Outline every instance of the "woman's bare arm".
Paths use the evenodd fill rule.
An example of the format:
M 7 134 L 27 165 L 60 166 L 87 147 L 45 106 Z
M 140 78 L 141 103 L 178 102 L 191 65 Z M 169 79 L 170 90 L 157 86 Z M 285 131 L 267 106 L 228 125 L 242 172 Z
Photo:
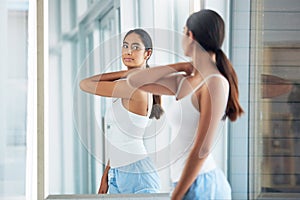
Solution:
M 228 93 L 228 88 L 222 79 L 214 77 L 208 80 L 208 83 L 204 85 L 201 89 L 201 99 L 199 101 L 199 106 L 201 109 L 201 116 L 199 120 L 195 141 L 188 158 L 180 179 L 172 195 L 172 200 L 178 199 L 182 199 L 182 198 L 197 177 L 207 157 L 212 150 L 211 148 L 216 141 L 213 140 L 214 138 L 220 122 L 224 114 L 227 103 Z
M 103 81 L 114 81 L 119 79 L 122 78 L 126 77 L 126 75 L 127 75 L 129 71 L 127 70 L 123 70 L 121 71 L 111 72 L 95 75 L 85 79 L 84 80 L 92 81 L 96 82 Z
M 109 159 L 106 167 L 102 176 L 100 185 L 98 190 L 98 194 L 104 194 L 108 192 L 108 175 L 110 168 L 110 162 Z
M 127 80 L 130 85 L 136 88 L 159 95 L 174 95 L 177 90 L 178 83 L 185 75 L 190 74 L 192 70 L 192 65 L 188 62 L 183 63 L 177 63 L 168 65 L 149 68 L 147 69 L 137 70 L 134 72 L 129 74 Z M 179 73 L 177 72 L 186 72 L 184 73 Z
M 126 70 L 123 71 L 113 72 L 96 75 L 82 80 L 80 83 L 80 89 L 84 91 L 93 94 L 101 96 L 109 97 L 126 98 L 131 98 L 132 94 L 135 90 L 134 88 L 129 85 L 128 85 L 126 80 L 121 80 L 121 79 L 125 78 L 130 71 Z

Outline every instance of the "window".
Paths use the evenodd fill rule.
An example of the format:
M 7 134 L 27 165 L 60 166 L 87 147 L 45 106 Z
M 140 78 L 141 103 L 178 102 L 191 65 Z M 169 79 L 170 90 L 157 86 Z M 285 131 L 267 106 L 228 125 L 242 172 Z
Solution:
M 29 75 L 35 65 L 29 65 L 29 54 L 33 52 L 29 51 L 29 46 L 35 43 L 31 40 L 33 35 L 29 30 L 29 25 L 32 21 L 29 22 L 29 13 L 35 11 L 29 9 L 29 1 L 25 0 L 14 1 L 10 0 L 1 1 L 0 12 L 0 41 L 1 45 L 0 54 L 0 85 L 1 89 L 0 100 L 0 128 L 1 132 L 0 151 L 0 198 L 9 199 L 25 199 L 26 193 L 26 181 L 30 173 L 26 170 L 30 168 L 32 163 L 29 162 L 27 152 L 30 152 L 30 147 L 27 140 L 30 136 L 32 125 L 33 111 L 29 109 L 33 107 L 33 102 L 31 100 L 33 92 L 30 88 L 33 77 Z
M 300 157 L 299 150 L 300 132 L 299 127 L 300 86 L 299 88 L 300 78 L 300 61 L 299 57 L 300 49 L 300 26 L 299 22 L 300 16 L 300 2 L 292 0 L 284 1 L 265 0 L 263 1 L 253 1 L 252 8 L 252 27 L 257 27 L 252 32 L 251 36 L 252 40 L 251 70 L 250 87 L 251 92 L 250 107 L 251 112 L 250 131 L 250 152 L 251 173 L 249 174 L 252 178 L 250 184 L 250 199 L 269 197 L 276 197 L 286 199 L 300 193 L 300 172 L 299 164 Z

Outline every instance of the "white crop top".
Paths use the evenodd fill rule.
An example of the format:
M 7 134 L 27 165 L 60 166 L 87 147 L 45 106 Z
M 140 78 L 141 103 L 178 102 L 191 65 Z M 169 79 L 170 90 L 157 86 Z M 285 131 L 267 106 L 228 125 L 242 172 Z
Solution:
M 130 112 L 123 106 L 121 98 L 113 98 L 106 112 L 106 131 L 105 135 L 107 139 L 107 146 L 108 154 L 107 156 L 110 161 L 110 166 L 113 168 L 124 166 L 137 161 L 146 157 L 147 153 L 143 140 L 144 133 L 149 121 L 149 113 L 147 116 L 143 116 Z M 152 112 L 151 111 L 152 99 L 150 93 L 148 96 L 148 113 Z
M 209 78 L 217 76 L 225 79 L 222 75 L 216 74 L 212 74 L 207 77 L 189 94 L 180 100 L 172 102 L 169 107 L 167 107 L 166 115 L 167 119 L 171 125 L 172 129 L 171 150 L 171 161 L 173 161 L 171 168 L 171 178 L 173 182 L 179 181 L 180 177 L 185 165 L 188 156 L 193 143 L 196 136 L 196 128 L 197 130 L 200 114 L 200 113 L 194 106 L 192 102 L 192 94 L 204 84 Z M 202 167 L 199 173 L 203 173 L 211 170 L 216 168 L 215 162 L 211 154 L 209 154 Z M 184 79 L 182 79 L 179 85 L 178 92 L 180 88 Z

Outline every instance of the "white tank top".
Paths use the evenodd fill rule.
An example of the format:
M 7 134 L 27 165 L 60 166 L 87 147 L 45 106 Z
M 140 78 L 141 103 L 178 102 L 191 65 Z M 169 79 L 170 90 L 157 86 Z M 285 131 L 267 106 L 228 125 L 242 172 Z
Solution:
M 113 168 L 124 166 L 130 164 L 146 157 L 147 153 L 143 140 L 144 133 L 149 121 L 149 114 L 151 111 L 152 99 L 152 95 L 148 94 L 148 112 L 147 116 L 143 116 L 130 112 L 123 106 L 121 98 L 113 98 L 106 112 L 106 128 L 105 135 L 107 139 L 108 159 L 110 159 L 110 166 Z
M 179 181 L 182 172 L 194 141 L 194 139 L 196 136 L 196 129 L 197 129 L 200 116 L 200 112 L 196 109 L 192 103 L 192 94 L 198 89 L 210 78 L 216 76 L 221 77 L 225 79 L 222 75 L 218 74 L 212 74 L 207 77 L 189 94 L 180 100 L 179 101 L 175 101 L 168 107 L 166 111 L 166 115 L 167 119 L 171 125 L 172 129 L 171 148 L 171 161 L 173 162 L 171 165 L 171 178 L 173 182 Z M 209 154 L 202 167 L 199 174 L 204 173 L 211 170 L 216 168 L 215 162 L 211 154 Z M 181 86 L 184 79 L 182 79 L 178 87 L 178 92 Z

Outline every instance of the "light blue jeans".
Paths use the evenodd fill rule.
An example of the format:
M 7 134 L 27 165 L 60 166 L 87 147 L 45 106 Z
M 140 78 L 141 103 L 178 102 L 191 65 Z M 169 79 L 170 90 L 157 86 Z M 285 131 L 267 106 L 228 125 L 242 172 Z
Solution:
M 111 168 L 108 175 L 109 181 L 109 194 L 128 193 L 132 193 L 136 194 L 141 193 L 158 193 L 160 190 L 160 179 L 150 158 L 145 158 L 134 163 L 124 166 L 116 168 Z
M 231 188 L 222 170 L 218 169 L 216 169 L 206 173 L 200 174 L 188 190 L 184 196 L 183 200 L 231 200 Z M 174 183 L 174 187 L 175 187 L 177 183 L 178 182 Z

